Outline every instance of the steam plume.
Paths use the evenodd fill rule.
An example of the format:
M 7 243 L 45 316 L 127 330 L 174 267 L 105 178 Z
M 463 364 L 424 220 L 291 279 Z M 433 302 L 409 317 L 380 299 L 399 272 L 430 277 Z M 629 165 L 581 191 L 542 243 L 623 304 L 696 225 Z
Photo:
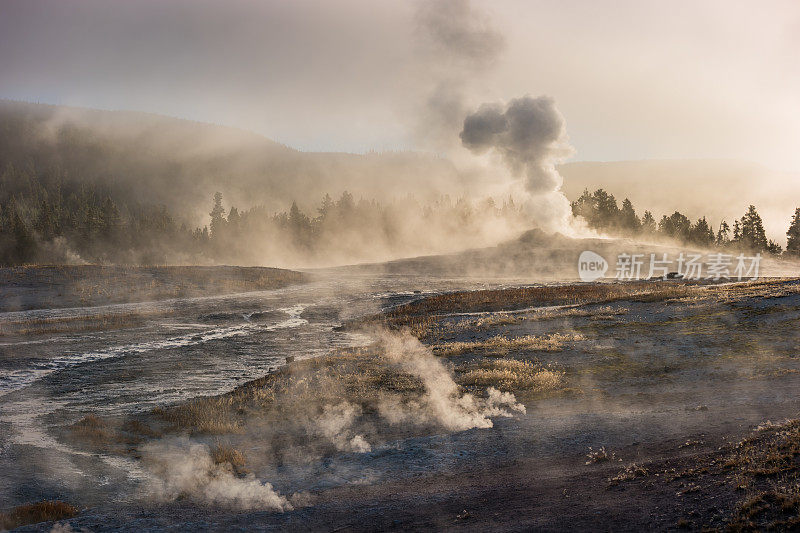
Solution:
M 492 67 L 506 46 L 504 37 L 486 14 L 474 9 L 469 0 L 438 0 L 420 2 L 416 15 L 417 28 L 422 47 L 421 51 L 428 65 L 427 79 L 433 80 L 433 86 L 427 94 L 417 126 L 417 135 L 425 144 L 426 148 L 446 149 L 454 146 L 457 133 L 467 109 L 466 101 L 469 93 L 479 76 Z
M 498 103 L 484 104 L 465 118 L 460 136 L 463 146 L 476 154 L 482 154 L 490 151 L 498 155 L 513 177 L 521 179 L 528 197 L 526 201 L 527 210 L 541 226 L 563 230 L 571 225 L 569 202 L 560 190 L 563 180 L 555 166 L 574 152 L 568 140 L 563 117 L 556 108 L 553 98 L 545 96 L 536 97 L 526 96 L 510 101 L 506 107 Z
M 381 416 L 391 423 L 396 424 L 412 422 L 434 423 L 452 431 L 462 431 L 474 428 L 489 428 L 493 426 L 491 418 L 496 416 L 511 417 L 515 412 L 524 413 L 526 408 L 517 402 L 513 394 L 500 392 L 490 387 L 487 399 L 481 399 L 467 393 L 461 394 L 448 369 L 415 337 L 409 334 L 394 334 L 382 330 L 379 335 L 382 352 L 387 361 L 421 380 L 425 388 L 425 394 L 410 405 L 402 405 L 389 399 L 383 402 L 379 409 Z
M 340 451 L 363 453 L 369 452 L 372 448 L 363 435 L 359 434 L 352 436 L 348 433 L 356 418 L 361 415 L 361 408 L 343 401 L 342 403 L 334 406 L 325 406 L 323 414 L 314 421 L 312 432 L 328 439 Z
M 567 140 L 563 118 L 549 97 L 534 98 L 527 96 L 513 100 L 506 106 L 499 104 L 484 104 L 471 114 L 469 101 L 475 97 L 479 85 L 500 57 L 506 46 L 505 40 L 488 15 L 473 7 L 469 0 L 444 0 L 420 3 L 417 13 L 418 32 L 431 65 L 429 74 L 433 84 L 426 97 L 417 129 L 419 138 L 427 148 L 446 151 L 456 160 L 460 158 L 457 148 L 460 130 L 461 145 L 476 155 L 492 151 L 498 153 L 513 177 L 524 178 L 521 183 L 503 183 L 489 177 L 497 174 L 490 169 L 481 169 L 473 161 L 462 161 L 468 169 L 461 168 L 462 179 L 479 179 L 474 188 L 481 190 L 525 195 L 526 212 L 530 220 L 546 229 L 570 232 L 572 225 L 569 202 L 560 190 L 562 179 L 554 166 L 574 152 Z
M 261 482 L 250 474 L 243 478 L 238 477 L 223 465 L 214 464 L 207 445 L 190 441 L 186 438 L 152 442 L 142 449 L 145 463 L 154 475 L 148 488 L 152 496 L 165 500 L 172 500 L 180 496 L 188 496 L 196 500 L 212 504 L 245 509 L 255 508 L 282 511 L 293 509 L 292 505 L 287 498 L 275 491 L 270 483 Z
M 563 118 L 555 107 L 553 98 L 544 96 L 535 98 L 526 96 L 512 100 L 504 110 L 501 104 L 484 104 L 474 113 L 466 117 L 460 137 L 465 147 L 478 154 L 491 150 L 497 152 L 514 175 L 525 178 L 526 189 L 532 194 L 539 194 L 558 190 L 562 184 L 562 179 L 555 168 L 556 164 L 574 152 L 568 141 Z

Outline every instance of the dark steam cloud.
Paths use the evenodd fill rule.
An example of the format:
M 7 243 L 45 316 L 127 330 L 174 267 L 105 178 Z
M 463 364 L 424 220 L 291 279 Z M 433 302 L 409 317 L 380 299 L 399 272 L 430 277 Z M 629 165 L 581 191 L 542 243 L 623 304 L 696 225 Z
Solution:
M 492 150 L 499 154 L 514 176 L 525 178 L 526 189 L 532 194 L 541 194 L 558 190 L 563 181 L 555 168 L 556 164 L 572 153 L 572 148 L 568 142 L 563 118 L 556 108 L 552 98 L 544 96 L 535 98 L 526 96 L 512 100 L 504 110 L 502 104 L 484 104 L 477 111 L 466 117 L 460 137 L 463 145 L 474 153 L 479 154 Z

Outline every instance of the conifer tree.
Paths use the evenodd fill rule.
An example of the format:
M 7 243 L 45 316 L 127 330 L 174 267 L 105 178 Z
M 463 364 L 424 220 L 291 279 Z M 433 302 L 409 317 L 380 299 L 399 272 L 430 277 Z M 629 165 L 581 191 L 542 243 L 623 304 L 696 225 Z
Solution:
M 642 218 L 641 225 L 641 229 L 644 233 L 648 234 L 652 234 L 656 232 L 657 228 L 655 219 L 653 215 L 650 211 L 645 211 Z
M 765 232 L 762 220 L 754 205 L 750 205 L 747 211 L 741 220 L 741 243 L 747 249 L 754 251 L 766 251 L 769 244 Z
M 797 208 L 795 212 L 790 226 L 787 232 L 787 243 L 786 250 L 787 254 L 794 256 L 800 256 L 800 208 Z
M 211 212 L 209 213 L 211 218 L 210 227 L 210 234 L 211 238 L 219 238 L 223 230 L 226 221 L 225 218 L 225 211 L 222 205 L 222 194 L 219 192 L 215 192 L 213 199 L 213 206 Z
M 721 223 L 716 236 L 716 245 L 722 247 L 727 246 L 730 242 L 730 227 L 727 222 L 723 220 Z

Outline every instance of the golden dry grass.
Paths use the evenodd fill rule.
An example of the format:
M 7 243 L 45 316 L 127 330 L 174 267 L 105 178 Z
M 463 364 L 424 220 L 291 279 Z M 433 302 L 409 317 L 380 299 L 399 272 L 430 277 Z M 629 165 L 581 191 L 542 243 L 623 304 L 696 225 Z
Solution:
M 771 424 L 763 426 L 759 432 L 741 441 L 726 462 L 726 467 L 735 469 L 741 478 L 741 486 L 749 486 L 755 478 L 762 477 L 776 476 L 792 472 L 798 472 L 799 466 L 796 459 L 800 456 L 800 420 L 795 420 L 782 424 Z
M 607 306 L 592 308 L 568 306 L 564 307 L 538 309 L 522 312 L 504 312 L 490 313 L 474 318 L 463 318 L 455 322 L 443 323 L 433 320 L 429 320 L 428 327 L 424 331 L 426 335 L 434 332 L 440 332 L 455 333 L 469 331 L 483 331 L 502 326 L 547 320 L 588 317 L 593 320 L 604 320 L 628 313 L 628 309 Z M 413 321 L 417 318 L 412 316 L 409 320 Z
M 601 463 L 609 461 L 615 458 L 615 453 L 609 451 L 603 446 L 596 450 L 590 447 L 586 457 L 585 465 L 589 465 L 597 463 Z
M 113 434 L 105 422 L 94 414 L 89 414 L 71 426 L 71 431 L 74 436 L 83 440 L 98 443 L 106 443 L 113 440 Z
M 42 501 L 35 503 L 22 505 L 14 508 L 7 512 L 0 513 L 0 530 L 10 530 L 25 525 L 43 522 L 60 520 L 72 518 L 78 514 L 78 509 L 71 505 L 61 501 Z
M 509 324 L 525 321 L 529 321 L 550 320 L 560 318 L 578 318 L 582 317 L 601 318 L 610 318 L 614 316 L 623 315 L 629 311 L 624 308 L 616 308 L 608 306 L 594 308 L 576 307 L 553 308 L 533 311 L 528 313 L 520 314 L 514 314 L 502 313 L 481 318 L 475 321 L 475 327 L 480 328 Z
M 626 467 L 616 475 L 609 478 L 609 483 L 611 486 L 615 486 L 625 481 L 629 481 L 641 477 L 647 477 L 649 473 L 648 469 L 643 466 L 632 463 Z M 605 452 L 604 448 L 601 449 Z
M 787 278 L 783 279 L 766 279 L 714 286 L 709 287 L 709 294 L 714 296 L 722 301 L 735 301 L 753 298 L 779 298 L 794 295 L 800 293 L 800 284 L 796 278 Z
M 192 434 L 205 434 L 216 435 L 237 433 L 241 430 L 242 422 L 236 414 L 234 397 L 223 395 L 224 396 L 198 398 L 169 408 L 156 407 L 151 412 L 175 428 L 189 429 Z
M 137 435 L 154 438 L 161 436 L 161 432 L 153 429 L 149 426 L 138 420 L 127 420 L 119 427 L 122 431 Z
M 580 335 L 555 333 L 547 336 L 536 336 L 530 335 L 513 338 L 498 335 L 482 341 L 466 342 L 456 342 L 434 345 L 433 350 L 435 355 L 444 356 L 452 356 L 470 352 L 480 352 L 486 355 L 504 355 L 513 350 L 542 351 L 562 351 L 566 342 L 583 339 Z
M 798 489 L 800 478 L 800 420 L 792 420 L 779 424 L 767 423 L 759 428 L 752 434 L 738 443 L 722 464 L 723 469 L 734 481 L 738 490 L 745 491 L 746 495 L 734 511 L 728 526 L 729 531 L 800 530 L 800 493 Z
M 786 492 L 769 490 L 752 496 L 740 504 L 736 510 L 732 519 L 729 523 L 727 529 L 732 532 L 779 531 L 800 531 L 800 495 L 796 492 Z
M 221 465 L 236 475 L 241 476 L 248 473 L 246 466 L 246 455 L 238 449 L 227 443 L 218 442 L 210 449 L 210 455 L 215 465 Z
M 374 410 L 381 397 L 387 393 L 418 395 L 425 391 L 419 379 L 386 364 L 373 349 L 339 349 L 328 355 L 294 362 L 279 371 L 249 382 L 226 394 L 212 397 L 202 397 L 174 406 L 155 408 L 151 413 L 169 425 L 171 430 L 188 431 L 195 434 L 227 434 L 241 432 L 246 419 L 251 416 L 264 417 L 275 411 L 285 413 L 306 413 L 330 404 L 337 404 L 345 401 L 363 406 L 365 411 Z
M 564 386 L 563 372 L 549 369 L 532 362 L 516 360 L 489 360 L 470 364 L 458 368 L 457 382 L 464 386 L 493 387 L 505 392 L 524 391 L 543 392 L 556 390 Z
M 229 444 L 223 443 L 217 443 L 211 450 L 211 457 L 215 464 L 229 464 L 233 467 L 243 467 L 246 463 L 245 454 Z
M 103 419 L 93 414 L 89 414 L 67 428 L 67 432 L 73 441 L 79 442 L 93 450 L 111 453 L 123 454 L 130 451 L 144 440 L 161 436 L 161 432 L 155 430 L 141 421 L 132 419 L 121 421 Z
M 697 282 L 671 281 L 667 282 L 633 281 L 635 282 L 579 284 L 454 292 L 427 297 L 410 303 L 398 306 L 386 312 L 347 322 L 342 326 L 347 329 L 356 329 L 372 324 L 380 324 L 391 329 L 416 328 L 424 335 L 428 334 L 441 316 L 468 313 L 507 312 L 539 307 L 609 303 L 620 301 L 655 302 L 701 295 L 707 286 Z M 511 323 L 518 320 L 507 313 L 497 321 Z

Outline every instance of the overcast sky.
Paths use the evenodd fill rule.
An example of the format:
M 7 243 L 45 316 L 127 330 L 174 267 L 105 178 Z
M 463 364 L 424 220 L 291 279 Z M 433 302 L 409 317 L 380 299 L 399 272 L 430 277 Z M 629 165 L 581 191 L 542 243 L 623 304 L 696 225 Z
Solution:
M 493 45 L 490 61 L 453 66 L 460 59 L 435 48 L 420 31 L 419 3 L 411 1 L 365 0 L 135 0 L 0 0 L 0 97 L 110 109 L 139 110 L 241 127 L 304 150 L 362 151 L 394 149 L 440 149 L 418 134 L 425 102 L 443 78 L 462 86 L 468 106 L 526 96 L 551 95 L 564 117 L 577 160 L 604 160 L 699 157 L 747 159 L 779 170 L 800 171 L 800 1 L 534 1 L 512 0 L 474 1 L 470 15 L 477 31 L 496 32 L 503 40 Z

